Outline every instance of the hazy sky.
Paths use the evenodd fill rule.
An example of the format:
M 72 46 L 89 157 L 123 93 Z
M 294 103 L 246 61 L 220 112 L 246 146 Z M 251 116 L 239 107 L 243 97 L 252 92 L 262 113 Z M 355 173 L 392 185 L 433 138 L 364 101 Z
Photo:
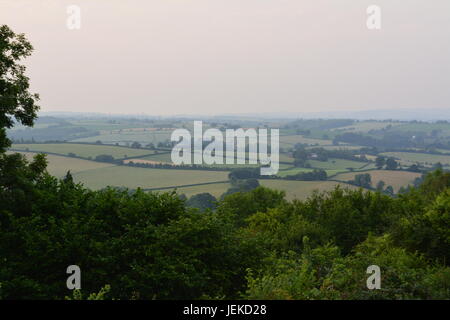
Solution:
M 41 94 L 42 111 L 67 111 L 156 114 L 205 114 L 271 112 L 294 112 L 407 108 L 450 108 L 450 0 L 440 0 L 187 0 L 0 0 L 0 24 L 8 24 L 15 32 L 26 33 L 36 50 L 27 63 L 33 90 Z M 382 30 L 368 30 L 366 9 L 373 3 L 382 8 Z M 66 25 L 67 5 L 78 5 L 81 9 L 81 30 L 69 30 Z

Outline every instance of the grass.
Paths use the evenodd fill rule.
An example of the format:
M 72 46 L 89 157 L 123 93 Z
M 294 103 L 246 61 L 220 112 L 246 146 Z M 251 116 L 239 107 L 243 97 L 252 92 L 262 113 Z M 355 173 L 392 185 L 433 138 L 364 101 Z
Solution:
M 148 160 L 153 162 L 172 163 L 171 157 L 171 153 L 169 152 L 167 153 L 159 153 L 152 155 L 144 157 L 140 157 L 139 159 L 144 160 Z
M 378 130 L 383 129 L 390 125 L 393 127 L 396 127 L 402 124 L 400 123 L 390 122 L 368 121 L 361 121 L 363 122 L 358 122 L 352 125 L 338 128 L 332 129 L 332 131 L 353 132 L 367 133 L 368 132 L 372 130 Z
M 99 140 L 107 144 L 113 144 L 118 143 L 122 145 L 126 143 L 131 143 L 135 141 L 140 143 L 145 146 L 150 143 L 156 144 L 160 142 L 164 142 L 170 139 L 172 131 L 124 131 L 120 133 L 115 132 L 109 133 L 104 133 L 96 136 L 85 138 L 81 138 L 73 140 L 73 142 L 95 142 Z
M 301 143 L 311 145 L 331 145 L 333 141 L 329 140 L 315 139 L 309 138 L 299 135 L 288 135 L 284 136 L 280 136 L 280 147 L 283 143 L 283 145 L 288 145 L 293 146 L 298 143 Z
M 65 143 L 58 143 L 54 144 L 15 144 L 11 147 L 16 150 L 29 151 L 35 151 L 45 153 L 49 152 L 67 156 L 70 152 L 84 158 L 94 158 L 99 155 L 104 154 L 110 155 L 117 159 L 128 157 L 134 157 L 153 153 L 154 151 L 150 150 L 129 148 L 116 146 L 100 145 L 79 144 Z
M 172 163 L 171 152 L 166 153 L 162 153 L 151 155 L 145 157 L 141 157 L 138 159 L 132 159 L 133 162 L 140 162 L 144 163 L 147 161 L 150 163 Z M 226 164 L 225 159 L 223 164 L 219 164 L 209 165 L 203 163 L 202 166 L 207 167 L 217 167 L 224 168 L 222 167 L 237 168 L 249 168 L 260 167 L 259 161 L 258 159 L 258 164 L 249 164 L 247 159 L 245 164 L 237 164 L 235 159 L 235 164 Z M 293 158 L 289 158 L 286 154 L 285 160 L 289 160 L 293 161 Z M 283 161 L 281 155 L 280 156 L 280 161 Z M 193 156 L 192 158 L 191 163 L 193 163 Z
M 446 136 L 450 135 L 450 124 L 448 123 L 406 123 L 401 125 L 394 128 L 396 131 L 411 132 L 417 132 L 428 133 L 434 130 L 441 130 L 439 134 L 442 135 Z
M 363 146 L 345 145 L 331 145 L 329 146 L 319 146 L 322 148 L 326 150 L 359 150 L 359 149 L 363 148 Z M 306 147 L 306 149 L 318 148 L 316 147 L 318 146 L 308 146 L 310 147 Z
M 299 173 L 310 172 L 314 170 L 315 169 L 305 168 L 292 167 L 286 170 L 280 170 L 277 175 L 277 176 L 281 177 L 285 177 L 290 175 L 294 175 Z
M 308 160 L 308 163 L 314 168 L 328 170 L 335 170 L 348 171 L 348 168 L 358 169 L 366 165 L 368 163 L 362 162 L 342 159 L 338 159 L 330 158 L 328 161 Z
M 112 167 L 113 165 L 107 163 L 103 163 L 80 159 L 61 156 L 53 155 L 47 155 L 48 165 L 47 169 L 50 174 L 59 178 L 64 177 L 69 169 L 73 175 L 82 172 L 89 172 L 90 170 L 94 170 L 103 168 Z M 26 152 L 18 152 L 24 154 L 30 161 L 37 153 Z M 12 151 L 7 153 L 13 153 Z
M 389 157 L 394 157 L 398 159 L 403 163 L 407 165 L 411 165 L 417 163 L 426 164 L 431 165 L 439 162 L 444 165 L 450 165 L 450 156 L 446 155 L 437 155 L 422 153 L 398 152 L 388 152 L 380 154 Z
M 295 160 L 290 154 L 286 153 L 280 153 L 279 156 L 279 161 L 282 162 L 290 163 L 294 163 Z
M 152 169 L 121 166 L 115 166 L 91 170 L 88 172 L 81 172 L 73 175 L 76 182 L 81 182 L 91 189 L 99 189 L 110 186 L 133 188 L 141 187 L 146 189 L 170 187 L 203 183 L 228 181 L 228 172 L 224 171 L 188 170 L 166 169 Z M 203 186 L 207 192 L 209 186 Z
M 405 187 L 413 183 L 414 179 L 421 176 L 421 174 L 412 172 L 402 171 L 376 170 L 370 170 L 372 171 L 367 171 L 347 173 L 340 174 L 334 177 L 335 180 L 346 181 L 353 180 L 356 174 L 370 173 L 372 180 L 372 186 L 376 187 L 377 183 L 381 180 L 385 182 L 385 188 L 389 185 L 393 187 L 395 191 L 398 191 L 402 186 Z
M 303 200 L 309 197 L 314 190 L 323 191 L 329 191 L 334 189 L 338 185 L 352 189 L 356 189 L 356 187 L 348 185 L 348 184 L 331 181 L 298 181 L 276 180 L 260 180 L 260 184 L 266 187 L 278 190 L 286 191 L 286 198 L 289 200 Z

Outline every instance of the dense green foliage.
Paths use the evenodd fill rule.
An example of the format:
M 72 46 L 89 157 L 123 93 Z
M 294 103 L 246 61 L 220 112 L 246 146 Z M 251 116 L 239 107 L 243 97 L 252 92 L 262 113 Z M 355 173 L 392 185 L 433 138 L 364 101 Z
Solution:
M 39 98 L 37 94 L 32 94 L 28 91 L 29 85 L 29 79 L 25 74 L 26 67 L 18 63 L 20 60 L 30 55 L 33 49 L 31 45 L 25 38 L 23 34 L 16 35 L 6 24 L 0 27 L 0 152 L 3 152 L 10 145 L 10 141 L 6 136 L 6 130 L 13 127 L 15 121 L 28 126 L 32 125 L 36 117 L 39 107 L 35 104 Z
M 75 264 L 82 269 L 82 291 L 87 296 L 100 290 L 103 298 L 134 299 L 260 298 L 293 299 L 450 298 L 450 270 L 448 266 L 450 247 L 450 175 L 439 172 L 429 176 L 421 187 L 395 198 L 369 191 L 336 189 L 332 192 L 312 195 L 307 201 L 286 202 L 283 193 L 260 187 L 248 192 L 235 192 L 219 202 L 216 211 L 191 209 L 174 193 L 156 194 L 113 189 L 92 191 L 73 183 L 70 175 L 59 181 L 45 173 L 45 158 L 40 155 L 28 165 L 22 156 L 15 155 L 2 162 L 0 181 L 0 255 L 2 262 L 0 266 L 1 297 L 5 299 L 19 298 L 62 299 L 70 294 L 65 284 L 67 266 Z M 371 263 L 380 265 L 383 275 L 382 289 L 371 291 L 365 287 L 366 269 Z M 101 291 L 108 286 L 107 292 Z

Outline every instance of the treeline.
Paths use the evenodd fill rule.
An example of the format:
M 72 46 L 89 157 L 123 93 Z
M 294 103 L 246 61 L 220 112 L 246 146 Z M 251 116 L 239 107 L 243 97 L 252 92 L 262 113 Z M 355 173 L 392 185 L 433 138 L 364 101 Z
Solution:
M 325 170 L 319 169 L 314 169 L 313 171 L 307 172 L 301 172 L 294 175 L 289 175 L 285 177 L 283 178 L 287 180 L 310 181 L 323 181 L 327 180 L 327 174 Z
M 294 129 L 298 130 L 304 134 L 306 130 L 309 135 L 312 130 L 327 130 L 347 126 L 354 124 L 355 120 L 349 119 L 299 119 L 286 124 L 282 129 Z
M 269 176 L 261 175 L 260 172 L 260 168 L 238 168 L 232 170 L 229 174 L 230 181 L 236 180 L 251 179 L 283 179 L 287 180 L 310 181 L 322 181 L 327 179 L 327 174 L 325 170 L 319 169 L 315 169 L 311 171 L 304 172 L 300 172 L 296 174 L 283 177 L 273 175 Z
M 218 171 L 229 171 L 231 167 L 217 166 L 209 166 L 193 164 L 187 165 L 183 164 L 177 165 L 169 163 L 150 163 L 134 162 L 131 160 L 125 164 L 121 159 L 119 164 L 124 165 L 135 167 L 143 168 L 158 169 L 163 169 L 186 170 L 195 170 Z
M 447 136 L 446 138 L 440 137 L 432 133 L 430 135 L 423 132 L 394 131 L 395 126 L 393 130 L 384 130 L 372 131 L 370 135 L 360 133 L 346 132 L 336 136 L 333 140 L 333 143 L 337 145 L 341 142 L 377 148 L 385 151 L 391 149 L 417 148 L 433 150 L 434 149 L 450 149 L 450 140 Z

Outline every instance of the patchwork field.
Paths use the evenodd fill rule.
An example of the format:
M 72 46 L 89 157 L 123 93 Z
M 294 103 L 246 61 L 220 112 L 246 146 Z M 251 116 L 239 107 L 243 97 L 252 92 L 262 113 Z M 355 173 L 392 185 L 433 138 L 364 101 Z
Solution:
M 403 163 L 411 165 L 417 163 L 426 164 L 430 165 L 435 164 L 439 162 L 443 165 L 450 165 L 450 156 L 446 155 L 438 155 L 422 153 L 398 152 L 387 152 L 382 154 L 383 156 L 392 157 L 399 159 Z
M 391 185 L 397 192 L 402 186 L 405 187 L 413 182 L 416 178 L 421 176 L 421 174 L 412 172 L 400 171 L 378 170 L 371 170 L 369 171 L 365 171 L 353 173 L 346 173 L 340 174 L 334 177 L 335 180 L 346 181 L 353 180 L 356 174 L 369 173 L 371 176 L 372 182 L 372 186 L 375 187 L 377 183 L 381 180 L 385 182 L 386 186 Z
M 165 163 L 169 164 L 173 163 L 171 157 L 171 153 L 169 152 L 167 153 L 159 153 L 152 155 L 141 157 L 135 159 L 131 159 L 130 161 L 143 163 Z M 226 164 L 225 158 L 224 160 L 224 164 L 220 164 L 210 165 L 203 164 L 203 166 L 208 167 L 222 167 L 238 168 L 243 167 L 247 168 L 252 167 L 259 167 L 259 164 L 254 165 L 252 164 L 248 164 L 248 159 L 246 160 L 246 164 L 237 164 L 235 159 L 234 164 Z M 289 159 L 293 161 L 293 159 L 287 156 L 283 159 L 288 160 L 290 160 Z M 192 156 L 192 162 L 193 164 L 193 159 L 194 153 Z M 280 161 L 282 161 L 281 158 L 281 154 L 280 157 Z
M 289 200 L 303 200 L 309 197 L 313 191 L 317 190 L 320 191 L 329 191 L 334 189 L 338 185 L 352 189 L 357 189 L 357 187 L 342 183 L 331 181 L 298 181 L 276 180 L 260 180 L 260 184 L 266 187 L 278 190 L 286 191 L 286 198 Z
M 68 155 L 69 153 L 73 153 L 78 156 L 86 158 L 90 157 L 95 158 L 96 156 L 104 154 L 113 156 L 116 159 L 146 155 L 154 153 L 152 150 L 128 148 L 124 147 L 103 145 L 78 144 L 66 143 L 58 143 L 56 144 L 14 144 L 11 149 L 25 151 L 33 151 L 45 153 L 49 152 L 64 155 Z
M 47 169 L 50 174 L 60 178 L 65 176 L 68 170 L 70 170 L 72 174 L 83 172 L 87 172 L 91 170 L 99 169 L 104 168 L 111 167 L 115 166 L 111 164 L 92 161 L 81 159 L 67 157 L 54 155 L 47 155 L 48 165 Z M 36 153 L 26 152 L 17 152 L 23 154 L 30 160 L 36 155 Z M 15 153 L 13 152 L 7 152 L 10 153 Z
M 165 169 L 152 169 L 121 166 L 115 166 L 91 170 L 88 172 L 81 172 L 73 175 L 75 181 L 82 182 L 86 186 L 93 189 L 99 189 L 110 186 L 133 188 L 141 187 L 147 189 L 158 188 L 214 182 L 228 181 L 228 171 L 185 170 Z M 204 186 L 205 190 L 208 190 L 208 186 Z

